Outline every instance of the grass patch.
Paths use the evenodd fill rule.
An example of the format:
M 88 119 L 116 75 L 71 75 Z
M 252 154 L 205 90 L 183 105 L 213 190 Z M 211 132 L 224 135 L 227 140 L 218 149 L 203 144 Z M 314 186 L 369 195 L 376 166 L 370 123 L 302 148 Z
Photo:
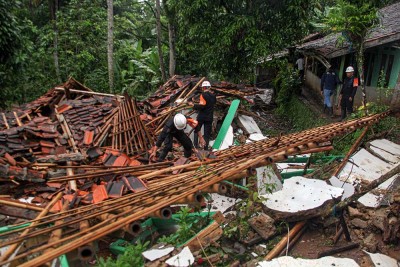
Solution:
M 294 95 L 290 100 L 285 106 L 284 108 L 277 109 L 277 115 L 284 119 L 289 120 L 292 126 L 291 132 L 296 132 L 316 127 L 327 124 L 328 121 L 320 117 L 316 114 L 305 104 L 296 97 Z

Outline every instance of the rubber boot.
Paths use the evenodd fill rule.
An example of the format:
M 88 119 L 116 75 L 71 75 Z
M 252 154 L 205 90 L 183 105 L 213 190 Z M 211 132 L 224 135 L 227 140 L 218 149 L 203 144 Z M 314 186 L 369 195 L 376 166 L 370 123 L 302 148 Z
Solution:
M 326 114 L 327 108 L 328 108 L 326 104 L 324 104 L 323 113 Z
M 343 109 L 342 107 L 341 112 L 341 117 L 340 121 L 344 121 L 344 120 L 346 117 L 346 109 L 345 108 Z
M 333 109 L 333 107 L 330 107 L 329 109 L 329 113 L 331 114 L 329 114 L 331 118 L 334 118 L 335 117 Z

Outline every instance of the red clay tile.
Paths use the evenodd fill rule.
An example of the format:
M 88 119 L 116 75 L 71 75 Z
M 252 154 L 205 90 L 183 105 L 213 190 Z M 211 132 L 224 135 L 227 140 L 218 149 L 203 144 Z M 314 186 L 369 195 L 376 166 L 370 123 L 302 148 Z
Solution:
M 40 142 L 39 142 L 41 146 L 47 147 L 54 148 L 56 144 L 53 142 L 44 140 L 40 140 Z
M 57 112 L 60 114 L 68 110 L 72 109 L 72 106 L 65 104 L 63 104 L 57 108 Z
M 94 191 L 93 192 L 93 203 L 95 204 L 101 202 L 106 199 L 108 198 L 107 190 L 106 189 L 105 185 L 98 185 Z
M 58 200 L 53 206 L 50 211 L 53 212 L 57 212 L 61 211 L 63 204 L 62 200 Z
M 131 191 L 134 192 L 138 192 L 142 191 L 147 190 L 147 187 L 144 182 L 140 179 L 134 176 L 129 176 L 127 177 L 122 177 L 122 180 L 127 188 Z
M 55 149 L 53 148 L 46 147 L 42 147 L 41 150 L 43 154 L 55 155 Z
M 108 194 L 110 198 L 118 198 L 122 196 L 125 188 L 124 182 L 122 181 L 116 181 L 111 184 L 111 188 L 109 189 Z
M 60 188 L 64 185 L 62 183 L 52 182 L 47 182 L 46 185 L 50 187 L 59 188 Z
M 84 138 L 84 143 L 85 145 L 89 145 L 92 144 L 94 136 L 94 131 L 85 131 Z
M 11 165 L 16 166 L 16 162 L 15 160 L 10 154 L 6 153 L 4 154 L 6 155 L 4 155 L 6 159 Z
M 73 198 L 74 200 L 75 195 L 73 194 L 68 194 L 63 196 L 64 199 L 70 201 L 68 202 L 72 202 Z
M 129 165 L 131 160 L 130 159 L 126 154 L 121 154 L 120 156 L 116 158 L 116 159 L 112 165 L 113 166 L 127 166 Z
M 65 154 L 67 151 L 66 147 L 64 146 L 57 146 L 55 149 L 55 154 Z
M 139 161 L 135 159 L 132 160 L 132 158 L 129 164 L 129 166 L 138 166 L 143 164 Z

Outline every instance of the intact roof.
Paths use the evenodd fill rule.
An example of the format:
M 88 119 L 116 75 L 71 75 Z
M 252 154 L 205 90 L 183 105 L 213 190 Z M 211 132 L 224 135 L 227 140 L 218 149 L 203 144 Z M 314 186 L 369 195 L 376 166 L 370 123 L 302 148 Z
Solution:
M 400 2 L 399 2 L 383 8 L 379 10 L 380 24 L 371 30 L 370 31 L 365 42 L 365 48 L 368 48 L 392 42 L 400 39 Z M 304 43 L 296 48 L 301 51 L 311 51 L 322 55 L 327 58 L 334 58 L 352 52 L 352 50 L 348 43 L 345 42 L 341 47 L 336 47 L 336 42 L 341 33 L 335 33 L 316 40 Z

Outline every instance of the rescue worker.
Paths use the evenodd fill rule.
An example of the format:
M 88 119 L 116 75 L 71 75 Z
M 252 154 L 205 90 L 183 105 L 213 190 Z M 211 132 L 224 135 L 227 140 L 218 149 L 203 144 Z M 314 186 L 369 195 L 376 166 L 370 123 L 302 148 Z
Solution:
M 198 124 L 195 130 L 194 139 L 194 143 L 195 147 L 198 147 L 198 142 L 200 139 L 200 143 L 207 151 L 211 135 L 213 118 L 214 108 L 216 102 L 216 97 L 210 89 L 211 85 L 209 81 L 204 81 L 201 86 L 202 92 L 200 96 L 200 100 L 199 104 L 194 104 L 193 109 L 198 110 L 198 114 L 197 118 Z M 201 134 L 201 129 L 204 124 L 204 138 Z
M 341 83 L 341 82 L 331 66 L 326 73 L 324 73 L 321 79 L 321 94 L 323 95 L 324 101 L 324 114 L 327 110 L 329 115 L 333 118 L 334 116 L 332 103 L 331 105 L 331 97 L 336 89 L 337 85 Z
M 173 137 L 184 147 L 184 157 L 189 158 L 192 153 L 193 143 L 184 131 L 187 124 L 190 124 L 194 129 L 198 123 L 194 120 L 190 118 L 187 119 L 183 114 L 176 114 L 175 116 L 167 121 L 156 143 L 151 150 L 149 161 L 155 161 L 156 157 L 156 153 L 159 147 L 164 143 L 164 147 L 159 156 L 157 161 L 160 162 L 164 161 L 170 150 L 171 152 L 173 145 Z
M 354 67 L 350 66 L 346 68 L 346 77 L 343 82 L 343 85 L 340 92 L 341 116 L 341 121 L 343 121 L 346 117 L 346 110 L 350 115 L 353 111 L 353 108 L 354 98 L 356 94 L 358 86 L 358 78 L 354 77 Z

